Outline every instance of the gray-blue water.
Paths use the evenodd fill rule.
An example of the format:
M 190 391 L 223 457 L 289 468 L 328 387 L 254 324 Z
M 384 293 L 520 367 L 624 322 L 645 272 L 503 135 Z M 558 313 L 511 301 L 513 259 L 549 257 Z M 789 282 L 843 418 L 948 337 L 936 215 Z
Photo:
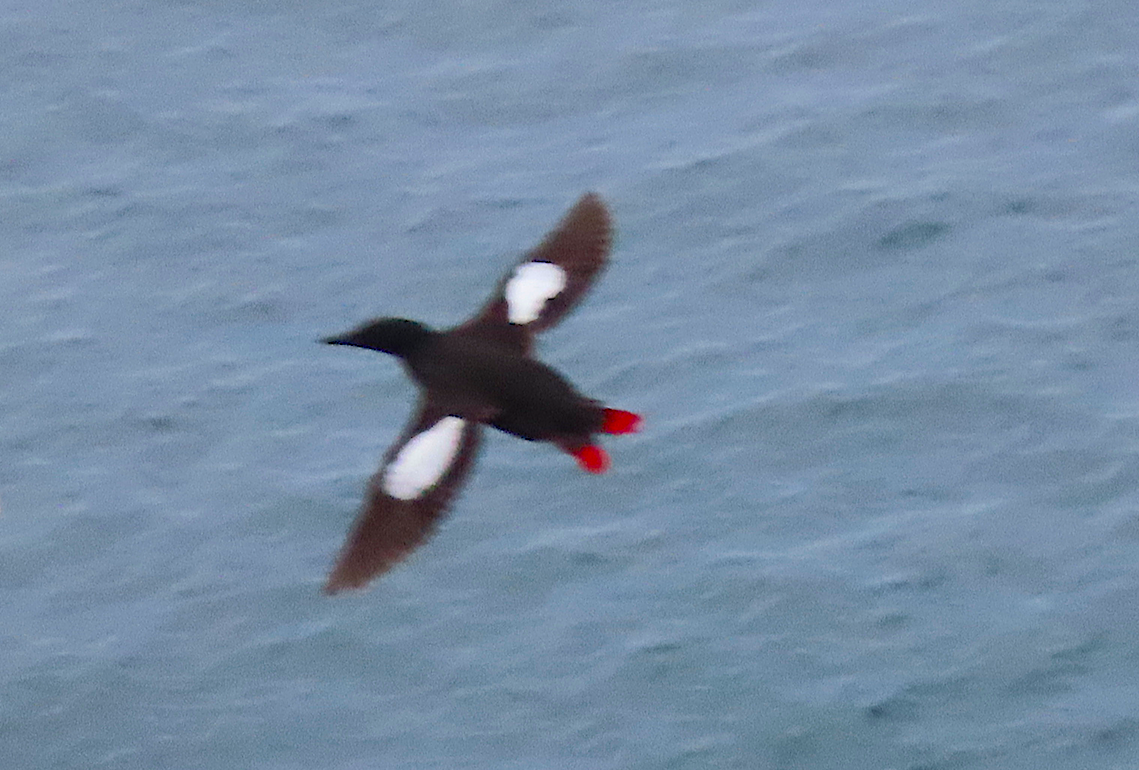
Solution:
M 0 7 L 0 766 L 9 769 L 515 768 L 521 770 L 1136 768 L 1139 758 L 1139 10 L 1131 0 L 704 1 L 92 2 L 50 0 Z M 495 435 L 439 535 L 367 593 L 328 600 L 319 590 L 379 457 L 406 420 L 415 392 L 394 361 L 314 343 L 375 314 L 407 315 L 440 325 L 461 321 L 582 192 L 596 189 L 611 203 L 620 231 L 612 267 L 581 309 L 545 339 L 541 354 L 594 396 L 647 415 L 644 433 L 607 440 L 615 469 L 592 478 L 557 451 Z

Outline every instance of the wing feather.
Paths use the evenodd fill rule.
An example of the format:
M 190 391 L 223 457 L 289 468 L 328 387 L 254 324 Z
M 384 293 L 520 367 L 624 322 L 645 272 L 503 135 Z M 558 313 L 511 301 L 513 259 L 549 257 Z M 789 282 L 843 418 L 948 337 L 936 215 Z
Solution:
M 435 484 L 416 498 L 400 499 L 385 491 L 385 474 L 403 449 L 416 437 L 422 435 L 447 416 L 443 411 L 430 407 L 431 399 L 425 395 L 404 432 L 386 454 L 380 469 L 369 481 L 363 506 L 328 578 L 324 590 L 331 594 L 347 589 L 362 588 L 407 556 L 431 536 L 464 482 L 476 456 L 481 436 L 481 428 L 477 421 L 465 420 L 462 426 L 457 450 Z
M 507 345 L 528 353 L 533 335 L 551 328 L 574 309 L 606 266 L 612 239 L 612 226 L 610 213 L 601 198 L 595 193 L 588 193 L 581 198 L 538 246 L 527 254 L 502 278 L 490 299 L 476 315 L 455 330 Z M 511 323 L 511 309 L 507 299 L 507 288 L 511 281 L 524 273 L 519 271 L 530 263 L 550 263 L 564 272 L 564 286 L 540 304 L 535 318 L 525 323 Z

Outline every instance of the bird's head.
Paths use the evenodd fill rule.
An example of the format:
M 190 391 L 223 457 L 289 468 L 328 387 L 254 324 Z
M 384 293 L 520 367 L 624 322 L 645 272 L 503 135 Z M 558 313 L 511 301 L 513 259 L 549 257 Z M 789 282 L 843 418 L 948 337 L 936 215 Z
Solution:
M 402 358 L 410 354 L 436 334 L 432 329 L 418 322 L 399 318 L 382 318 L 370 321 L 345 334 L 326 338 L 321 341 L 327 344 L 354 346 L 391 354 Z

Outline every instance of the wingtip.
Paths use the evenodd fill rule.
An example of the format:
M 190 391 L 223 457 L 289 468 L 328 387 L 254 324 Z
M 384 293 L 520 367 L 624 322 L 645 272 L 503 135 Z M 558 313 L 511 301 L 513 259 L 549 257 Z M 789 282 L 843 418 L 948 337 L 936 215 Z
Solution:
M 346 590 L 355 587 L 351 585 L 335 572 L 332 572 L 328 577 L 322 589 L 322 593 L 327 596 L 333 596 Z
M 344 586 L 335 586 L 326 584 L 321 591 L 324 596 L 332 598 L 354 587 Z
M 342 574 L 341 570 L 335 569 L 328 577 L 322 589 L 322 593 L 327 596 L 331 596 L 350 591 L 359 591 L 366 588 L 371 581 L 372 577 L 364 578 L 358 575 L 355 576 Z
M 598 192 L 590 191 L 582 195 L 574 205 L 572 211 L 575 212 L 583 212 L 588 209 L 592 209 L 607 219 L 609 218 L 609 210 L 604 200 Z
M 564 216 L 557 228 L 547 236 L 546 240 L 539 249 L 550 246 L 562 239 L 563 248 L 581 250 L 587 254 L 592 254 L 594 259 L 603 263 L 612 244 L 613 232 L 613 219 L 609 209 L 599 194 L 595 192 L 586 192 Z

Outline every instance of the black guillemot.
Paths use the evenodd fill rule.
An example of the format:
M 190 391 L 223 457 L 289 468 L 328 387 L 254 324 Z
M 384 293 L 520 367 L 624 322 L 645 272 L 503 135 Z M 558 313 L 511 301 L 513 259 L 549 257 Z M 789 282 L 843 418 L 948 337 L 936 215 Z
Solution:
M 325 339 L 325 343 L 366 348 L 397 356 L 421 389 L 418 406 L 406 429 L 385 455 L 380 469 L 369 482 L 363 507 L 327 581 L 326 593 L 361 587 L 391 567 L 427 539 L 468 474 L 479 445 L 483 424 L 527 440 L 550 442 L 575 457 L 582 468 L 593 473 L 603 473 L 610 464 L 604 450 L 593 442 L 593 435 L 637 432 L 642 418 L 631 412 L 608 408 L 578 392 L 562 375 L 530 355 L 534 335 L 555 325 L 574 308 L 606 265 L 612 235 L 609 211 L 596 193 L 583 196 L 551 233 L 504 276 L 491 298 L 475 316 L 450 330 L 438 331 L 416 321 L 393 318 L 375 319 L 346 334 Z

